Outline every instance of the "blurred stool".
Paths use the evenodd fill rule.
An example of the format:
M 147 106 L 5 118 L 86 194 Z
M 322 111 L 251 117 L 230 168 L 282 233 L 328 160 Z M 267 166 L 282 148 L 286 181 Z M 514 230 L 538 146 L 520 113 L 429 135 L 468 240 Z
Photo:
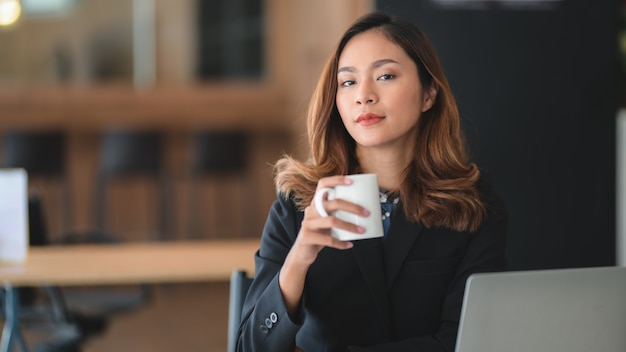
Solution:
M 109 187 L 116 181 L 131 180 L 147 181 L 154 184 L 158 201 L 152 202 L 148 199 L 145 204 L 148 209 L 156 207 L 154 214 L 157 225 L 156 235 L 151 235 L 151 239 L 164 240 L 170 237 L 170 221 L 173 209 L 169 207 L 170 201 L 170 181 L 163 164 L 163 138 L 159 131 L 110 130 L 104 133 L 101 140 L 100 149 L 100 159 L 98 176 L 96 182 L 95 211 L 96 224 L 99 229 L 111 232 L 109 208 L 110 209 Z M 126 200 L 131 201 L 127 196 Z
M 249 143 L 250 137 L 245 131 L 200 131 L 192 134 L 192 143 L 189 194 L 189 213 L 188 232 L 192 238 L 211 237 L 230 237 L 234 235 L 240 235 L 244 230 L 245 215 L 248 210 L 246 206 L 252 196 L 252 192 L 247 187 L 246 179 L 249 161 Z M 206 196 L 206 181 L 211 184 L 214 191 L 211 197 Z M 212 229 L 215 233 L 211 233 L 205 227 L 207 217 L 213 225 Z M 238 194 L 233 194 L 232 186 L 236 182 Z M 231 219 L 236 219 L 235 223 L 228 223 Z
M 41 194 L 55 189 L 60 203 L 55 205 L 47 200 L 52 197 L 42 196 L 46 201 L 45 207 L 49 216 L 54 219 L 61 219 L 59 226 L 59 233 L 67 232 L 72 224 L 71 195 L 71 190 L 66 171 L 66 141 L 65 136 L 62 132 L 54 131 L 8 131 L 4 135 L 2 162 L 2 167 L 17 167 L 26 169 L 29 178 L 28 182 L 31 193 Z M 55 214 L 53 209 L 59 212 Z

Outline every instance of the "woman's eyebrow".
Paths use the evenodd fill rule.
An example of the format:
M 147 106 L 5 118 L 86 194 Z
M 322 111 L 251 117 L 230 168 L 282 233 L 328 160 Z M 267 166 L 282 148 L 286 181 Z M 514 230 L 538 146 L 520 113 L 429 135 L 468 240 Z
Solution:
M 357 70 L 354 67 L 350 66 L 348 67 L 342 67 L 338 69 L 338 73 L 345 72 L 354 72 Z
M 397 64 L 398 62 L 392 59 L 380 59 L 382 60 L 378 60 L 373 63 L 372 63 L 371 67 L 374 68 L 378 68 L 384 65 L 391 63 L 395 63 Z
M 370 66 L 374 69 L 390 63 L 395 63 L 397 64 L 398 62 L 392 59 L 381 59 L 373 62 Z M 344 66 L 346 67 L 341 67 L 338 69 L 338 73 L 345 72 L 355 72 L 356 68 L 352 66 Z

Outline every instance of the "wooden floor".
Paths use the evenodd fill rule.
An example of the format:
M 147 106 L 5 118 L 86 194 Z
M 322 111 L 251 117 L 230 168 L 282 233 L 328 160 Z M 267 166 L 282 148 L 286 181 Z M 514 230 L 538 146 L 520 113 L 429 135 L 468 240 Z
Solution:
M 93 338 L 84 345 L 84 352 L 109 352 L 113 351 L 154 352 L 184 351 L 188 352 L 201 351 L 227 351 L 227 341 L 228 301 L 229 287 L 228 283 L 161 285 L 154 288 L 154 296 L 149 305 L 137 311 L 112 319 L 106 331 L 102 336 Z
M 153 298 L 147 305 L 135 311 L 113 317 L 103 333 L 88 340 L 82 345 L 82 352 L 102 352 L 121 351 L 144 352 L 186 352 L 227 351 L 227 331 L 229 283 L 223 283 L 172 284 L 153 286 Z M 32 348 L 34 341 L 26 335 L 27 342 Z

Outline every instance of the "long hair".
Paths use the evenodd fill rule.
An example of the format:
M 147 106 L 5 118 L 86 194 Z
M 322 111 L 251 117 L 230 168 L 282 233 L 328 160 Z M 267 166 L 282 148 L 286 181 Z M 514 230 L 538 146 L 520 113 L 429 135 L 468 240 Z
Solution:
M 303 162 L 286 155 L 275 164 L 275 181 L 277 189 L 284 197 L 291 196 L 299 208 L 303 209 L 311 203 L 319 179 L 326 176 L 358 173 L 360 169 L 356 153 L 356 143 L 347 131 L 340 117 L 336 104 L 338 62 L 345 46 L 356 35 L 371 30 L 380 31 L 391 41 L 401 47 L 417 66 L 419 79 L 424 88 L 434 87 L 437 92 L 433 106 L 419 117 L 412 161 L 405 170 L 402 183 L 398 190 L 390 190 L 400 195 L 402 209 L 406 217 L 412 221 L 421 222 L 427 227 L 439 226 L 461 231 L 475 231 L 483 221 L 486 211 L 477 189 L 477 182 L 481 175 L 476 165 L 468 161 L 457 106 L 434 48 L 422 31 L 411 22 L 379 12 L 374 12 L 361 17 L 348 29 L 340 40 L 334 53 L 326 63 L 310 102 L 307 114 L 307 133 L 310 150 L 309 160 Z

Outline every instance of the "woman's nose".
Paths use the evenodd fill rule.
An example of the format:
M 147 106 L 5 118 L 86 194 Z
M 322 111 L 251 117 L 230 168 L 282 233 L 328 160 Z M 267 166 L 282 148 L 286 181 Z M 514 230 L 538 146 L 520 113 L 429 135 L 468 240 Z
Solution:
M 367 83 L 360 83 L 355 100 L 356 104 L 371 104 L 377 102 L 377 96 L 371 84 Z

